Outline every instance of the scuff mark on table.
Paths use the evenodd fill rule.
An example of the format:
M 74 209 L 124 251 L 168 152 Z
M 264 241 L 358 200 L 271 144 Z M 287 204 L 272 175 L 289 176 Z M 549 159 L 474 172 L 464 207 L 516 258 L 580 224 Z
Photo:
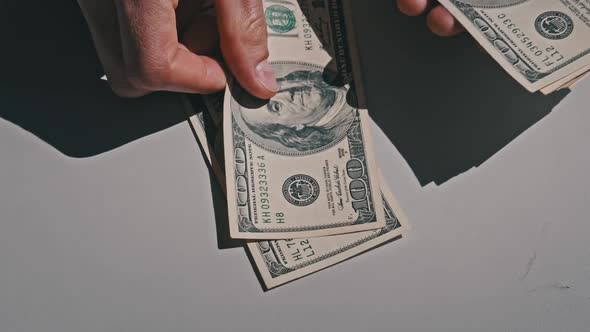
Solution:
M 534 251 L 532 256 L 529 259 L 527 264 L 526 269 L 524 273 L 519 279 L 522 281 L 526 278 L 532 269 L 537 257 L 537 253 L 538 252 Z
M 573 286 L 565 282 L 556 282 L 551 284 L 543 286 L 539 286 L 529 290 L 527 293 L 532 293 L 536 292 L 540 290 L 549 290 L 551 289 L 556 290 L 561 292 L 571 290 L 573 289 Z

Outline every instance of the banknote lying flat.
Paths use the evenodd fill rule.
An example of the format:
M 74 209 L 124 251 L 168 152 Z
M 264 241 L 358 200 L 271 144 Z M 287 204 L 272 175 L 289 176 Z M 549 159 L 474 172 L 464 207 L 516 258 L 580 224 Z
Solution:
M 581 77 L 590 67 L 590 0 L 439 0 L 496 61 L 516 80 L 528 90 L 532 92 L 540 90 L 544 93 L 549 93 L 565 86 L 569 86 L 568 82 Z
M 383 228 L 386 223 L 380 191 L 367 110 L 358 107 L 359 97 L 351 87 L 353 55 L 345 15 L 345 1 L 264 0 L 264 8 L 269 34 L 269 61 L 276 73 L 280 91 L 269 101 L 256 101 L 235 84 L 231 84 L 225 94 L 223 114 L 224 150 L 230 234 L 232 238 L 249 239 L 278 239 L 305 238 L 348 233 Z M 312 13 L 305 17 L 304 12 Z

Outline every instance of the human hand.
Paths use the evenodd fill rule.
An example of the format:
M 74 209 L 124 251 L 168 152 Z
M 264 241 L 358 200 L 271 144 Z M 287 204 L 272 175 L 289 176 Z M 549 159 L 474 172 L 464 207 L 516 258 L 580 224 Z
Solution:
M 432 32 L 440 36 L 453 36 L 463 31 L 463 28 L 457 20 L 442 6 L 438 4 L 434 4 L 435 1 L 431 0 L 397 0 L 399 10 L 403 13 L 410 16 L 416 16 L 430 10 L 427 16 L 427 24 Z
M 274 72 L 266 60 L 268 56 L 266 24 L 261 0 L 214 0 L 216 16 L 202 15 L 206 9 L 205 0 L 78 0 L 91 32 L 98 55 L 113 90 L 118 96 L 137 97 L 159 90 L 194 93 L 210 93 L 223 89 L 227 81 L 221 60 L 212 57 L 220 47 L 224 62 L 240 84 L 254 96 L 265 99 L 272 97 L 278 88 Z

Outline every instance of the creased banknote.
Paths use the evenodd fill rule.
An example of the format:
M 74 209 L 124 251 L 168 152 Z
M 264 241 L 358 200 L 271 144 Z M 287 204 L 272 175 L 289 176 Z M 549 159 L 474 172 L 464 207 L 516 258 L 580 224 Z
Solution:
M 590 64 L 590 0 L 438 0 L 441 4 L 447 8 L 482 46 L 510 75 L 531 92 L 539 90 L 565 77 Z
M 270 63 L 276 72 L 279 88 L 278 94 L 269 101 L 254 100 L 236 84 L 231 84 L 225 94 L 223 121 L 226 182 L 231 238 L 254 239 L 284 239 L 333 235 L 382 228 L 386 222 L 384 217 L 367 110 L 358 107 L 358 95 L 351 87 L 353 54 L 346 23 L 344 1 L 327 1 L 264 0 L 264 7 L 269 35 Z M 303 12 L 314 13 L 313 23 Z M 322 36 L 321 42 L 316 31 Z

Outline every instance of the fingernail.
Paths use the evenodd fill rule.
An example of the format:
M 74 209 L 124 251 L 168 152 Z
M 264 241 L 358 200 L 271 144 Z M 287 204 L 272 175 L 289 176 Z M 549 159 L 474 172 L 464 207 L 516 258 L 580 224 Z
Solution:
M 256 73 L 258 81 L 267 89 L 272 92 L 278 92 L 278 85 L 274 71 L 270 64 L 265 60 L 256 66 Z

